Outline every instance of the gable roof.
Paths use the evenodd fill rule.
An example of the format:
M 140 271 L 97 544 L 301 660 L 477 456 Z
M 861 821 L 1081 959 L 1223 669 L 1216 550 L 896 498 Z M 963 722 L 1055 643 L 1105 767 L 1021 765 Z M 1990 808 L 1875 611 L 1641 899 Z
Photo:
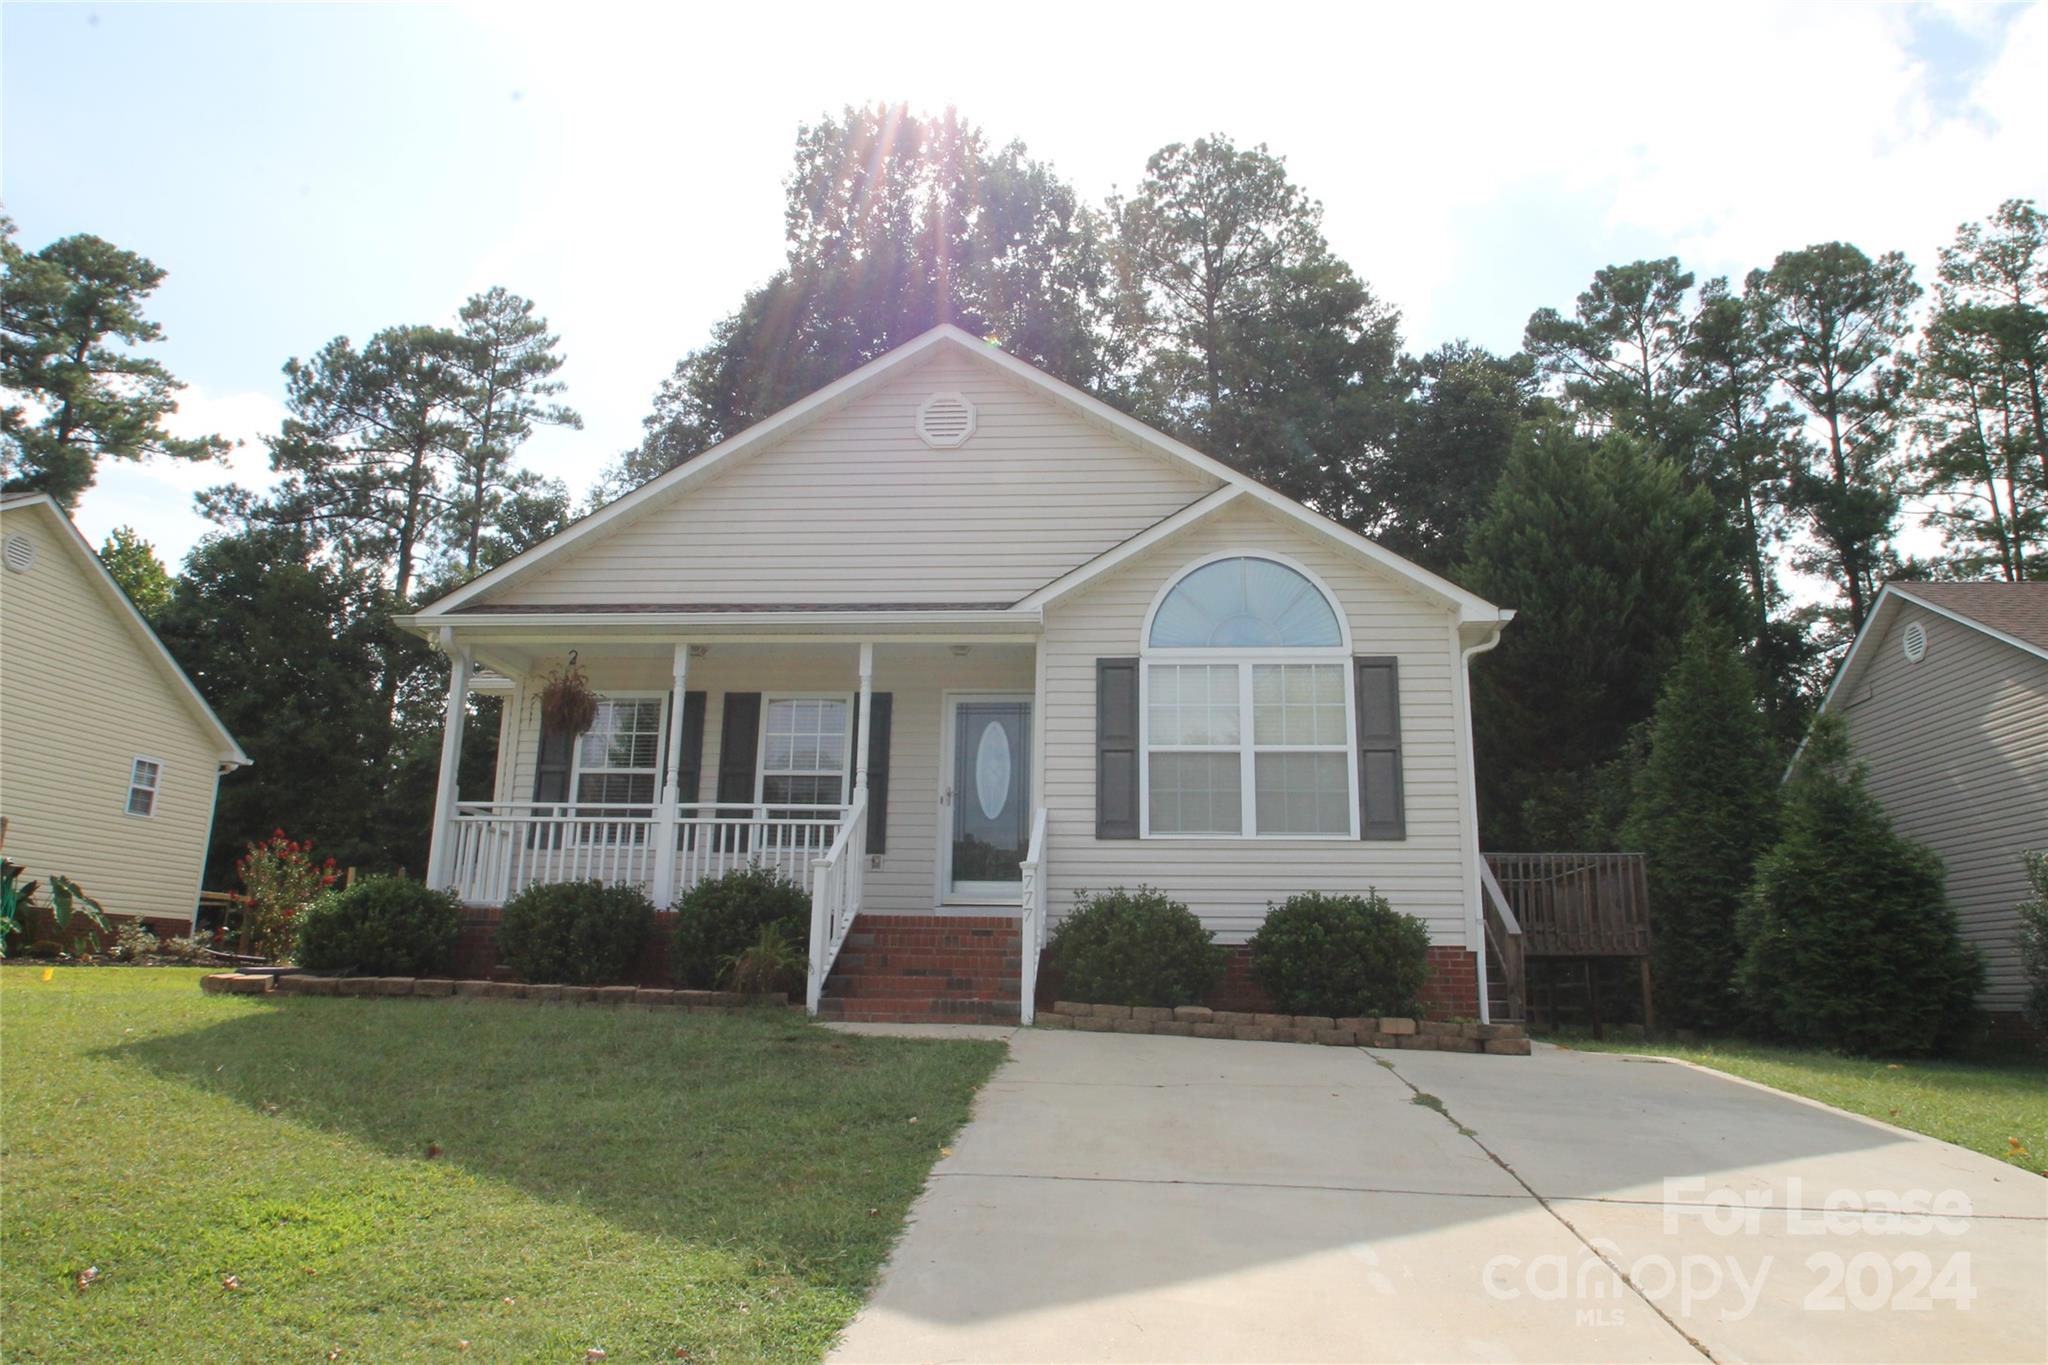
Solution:
M 1894 581 L 1885 584 L 1823 698 L 1819 711 L 1825 713 L 1838 695 L 1846 692 L 1869 666 L 1868 642 L 1883 635 L 1904 605 L 1910 604 L 1944 617 L 2026 653 L 2048 661 L 2048 582 L 2012 583 L 1997 582 L 1947 583 Z M 1805 742 L 1803 738 L 1791 764 L 1795 767 Z
M 48 494 L 34 493 L 0 494 L 0 513 L 31 512 L 42 516 L 57 529 L 57 539 L 88 567 L 85 576 L 97 587 L 111 611 L 125 622 L 144 645 L 144 653 L 156 662 L 160 671 L 182 695 L 202 723 L 218 740 L 224 764 L 235 767 L 250 766 L 252 762 L 110 573 L 68 515 Z
M 449 618 L 551 558 L 704 483 L 776 442 L 837 410 L 901 370 L 948 347 L 972 357 L 1085 418 L 1166 459 L 1216 481 L 1223 486 L 1175 516 L 1172 528 L 1153 527 L 1000 610 L 1032 613 L 1130 557 L 1134 541 L 1150 543 L 1248 496 L 1394 575 L 1422 595 L 1456 611 L 1461 622 L 1501 622 L 1512 616 L 1481 598 L 1095 398 L 955 326 L 944 323 L 654 479 L 405 619 L 418 629 L 451 623 Z

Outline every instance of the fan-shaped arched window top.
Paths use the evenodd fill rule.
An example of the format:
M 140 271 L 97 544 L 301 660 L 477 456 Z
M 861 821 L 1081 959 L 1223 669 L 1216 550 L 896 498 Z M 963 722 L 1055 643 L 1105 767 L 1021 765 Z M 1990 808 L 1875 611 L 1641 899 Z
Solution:
M 1214 560 L 1187 573 L 1160 603 L 1152 622 L 1148 643 L 1155 648 L 1289 648 L 1342 646 L 1342 634 L 1335 611 L 1321 590 L 1302 573 L 1275 560 L 1246 556 Z

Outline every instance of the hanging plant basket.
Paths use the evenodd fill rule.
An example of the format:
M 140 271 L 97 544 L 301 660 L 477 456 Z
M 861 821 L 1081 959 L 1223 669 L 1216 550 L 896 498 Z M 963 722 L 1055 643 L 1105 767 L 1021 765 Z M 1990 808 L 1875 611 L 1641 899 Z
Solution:
M 549 672 L 541 693 L 540 704 L 544 725 L 550 730 L 575 736 L 589 729 L 596 716 L 598 696 L 590 687 L 586 676 L 576 662 L 576 653 L 572 651 L 565 667 Z

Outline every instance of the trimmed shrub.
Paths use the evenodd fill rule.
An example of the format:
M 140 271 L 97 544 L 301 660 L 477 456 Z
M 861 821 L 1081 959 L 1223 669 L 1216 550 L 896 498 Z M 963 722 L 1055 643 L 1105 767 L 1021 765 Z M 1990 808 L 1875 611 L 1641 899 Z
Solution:
M 649 897 L 636 886 L 587 881 L 532 885 L 505 904 L 497 941 L 499 959 L 523 981 L 575 985 L 621 984 L 634 977 L 655 913 Z
M 1845 731 L 1833 717 L 1823 717 L 1814 727 L 1799 765 L 1785 786 L 1780 839 L 1761 859 L 1739 923 L 1746 950 L 1738 977 L 1752 1030 L 1772 1039 L 1863 1055 L 1915 1055 L 1949 1050 L 1966 1040 L 1975 1023 L 1974 996 L 1984 974 L 1981 956 L 1961 938 L 1957 918 L 1945 898 L 1943 862 L 1931 850 L 1896 833 L 1877 799 L 1867 791 L 1863 766 L 1852 761 Z
M 758 864 L 740 868 L 692 887 L 677 905 L 678 916 L 670 959 L 671 975 L 684 987 L 704 989 L 716 986 L 734 959 L 761 944 L 764 930 L 774 928 L 789 945 L 807 945 L 810 937 L 810 897 L 801 886 L 773 869 Z
M 1118 887 L 1102 894 L 1077 893 L 1075 908 L 1053 929 L 1047 944 L 1047 961 L 1060 974 L 1062 998 L 1080 1002 L 1171 1007 L 1197 1003 L 1214 989 L 1224 970 L 1224 951 L 1213 944 L 1213 935 L 1185 905 L 1162 892 L 1142 885 L 1133 892 Z
M 2029 883 L 2033 894 L 2016 908 L 2021 922 L 2019 935 L 2022 973 L 2028 992 L 2023 1006 L 2026 1016 L 2044 1035 L 2048 1035 L 2048 852 L 2038 851 L 2023 853 Z
M 460 925 L 460 910 L 456 897 L 400 876 L 371 876 L 316 898 L 300 918 L 298 964 L 313 971 L 350 970 L 370 975 L 411 976 L 445 974 L 453 969 Z
M 1395 911 L 1375 889 L 1361 897 L 1303 893 L 1272 909 L 1250 941 L 1251 971 L 1278 1012 L 1339 1017 L 1383 1015 L 1408 1016 L 1420 1013 L 1420 991 L 1428 976 L 1429 933 L 1421 920 Z

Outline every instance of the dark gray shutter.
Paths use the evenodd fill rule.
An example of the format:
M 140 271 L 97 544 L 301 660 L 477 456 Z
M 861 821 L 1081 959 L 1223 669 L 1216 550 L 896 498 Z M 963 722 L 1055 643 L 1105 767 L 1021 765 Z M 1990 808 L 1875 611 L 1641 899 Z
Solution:
M 1139 834 L 1138 805 L 1139 794 L 1138 765 L 1139 660 L 1135 658 L 1106 658 L 1097 660 L 1097 706 L 1096 838 L 1101 839 L 1136 839 Z
M 757 751 L 762 694 L 729 692 L 724 695 L 720 754 L 715 798 L 720 804 L 720 817 L 745 818 L 755 802 Z M 728 829 L 729 847 L 746 848 L 750 838 L 747 827 Z M 727 803 L 735 803 L 737 808 L 730 808 Z
M 870 854 L 886 853 L 887 808 L 889 788 L 889 753 L 892 730 L 893 695 L 885 691 L 870 694 L 870 722 L 873 729 L 874 742 L 868 781 L 868 815 L 866 851 Z M 861 741 L 857 698 L 852 728 L 853 748 L 849 764 L 849 785 L 858 766 Z
M 685 691 L 677 787 L 681 804 L 687 805 L 701 800 L 701 779 L 702 751 L 707 697 L 704 691 Z M 664 752 L 663 760 L 665 780 L 666 756 Z
M 1405 840 L 1405 826 L 1399 705 L 1398 662 L 1394 657 L 1356 657 L 1355 662 L 1359 759 L 1359 788 L 1362 838 L 1368 840 Z
M 533 799 L 537 802 L 567 802 L 569 798 L 575 735 L 549 727 L 543 719 L 537 754 Z M 526 841 L 528 848 L 560 847 L 564 826 L 556 823 L 531 826 Z M 538 814 L 556 814 L 552 808 L 542 808 Z

